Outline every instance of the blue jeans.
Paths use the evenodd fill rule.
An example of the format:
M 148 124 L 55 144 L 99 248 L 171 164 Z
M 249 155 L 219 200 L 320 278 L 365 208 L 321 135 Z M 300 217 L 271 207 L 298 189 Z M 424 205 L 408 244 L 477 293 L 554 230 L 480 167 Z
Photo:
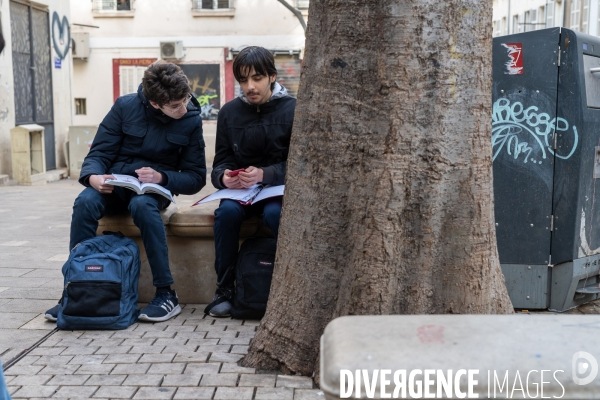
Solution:
M 159 212 L 169 206 L 170 201 L 161 196 L 153 194 L 138 195 L 133 191 L 116 186 L 111 194 L 101 194 L 93 188 L 87 186 L 76 199 L 74 204 L 71 225 L 70 244 L 68 248 L 72 249 L 82 241 L 96 236 L 96 231 L 98 227 L 98 221 L 104 216 L 129 211 L 135 224 L 140 230 L 148 261 L 150 265 L 153 277 L 153 285 L 157 287 L 168 286 L 174 283 L 169 266 L 168 252 L 165 229 Z
M 263 218 L 263 224 L 269 228 L 275 238 L 277 238 L 282 205 L 282 197 L 276 197 L 261 201 L 253 205 L 245 206 L 236 201 L 227 199 L 221 201 L 219 208 L 215 210 L 214 229 L 215 251 L 215 269 L 219 286 L 224 288 L 232 287 L 235 279 L 234 274 L 226 274 L 230 266 L 235 265 L 239 247 L 239 234 L 241 226 L 244 220 L 256 215 L 262 214 Z

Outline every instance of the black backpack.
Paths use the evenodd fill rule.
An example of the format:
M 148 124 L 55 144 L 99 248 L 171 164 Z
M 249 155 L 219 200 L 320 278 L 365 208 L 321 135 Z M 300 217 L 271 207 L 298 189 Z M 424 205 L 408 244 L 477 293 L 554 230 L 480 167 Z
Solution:
M 270 238 L 249 238 L 242 243 L 237 259 L 236 272 L 236 287 L 232 310 L 231 314 L 233 318 L 240 319 L 259 319 L 263 317 L 265 313 L 270 290 L 275 258 L 276 248 L 276 239 Z

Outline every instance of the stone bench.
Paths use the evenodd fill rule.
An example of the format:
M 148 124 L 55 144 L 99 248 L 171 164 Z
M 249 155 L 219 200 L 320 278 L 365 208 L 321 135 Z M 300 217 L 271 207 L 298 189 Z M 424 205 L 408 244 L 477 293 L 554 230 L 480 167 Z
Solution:
M 393 398 L 397 386 L 400 399 L 405 389 L 405 398 L 492 398 L 532 398 L 597 399 L 600 392 L 600 375 L 597 370 L 600 357 L 600 315 L 562 315 L 546 313 L 540 314 L 494 315 L 406 315 L 384 316 L 350 316 L 338 318 L 328 324 L 321 338 L 320 353 L 320 386 L 327 400 L 346 398 Z M 359 373 L 361 397 L 356 393 L 357 369 Z M 381 387 L 386 389 L 384 393 L 391 396 L 382 396 Z M 352 379 L 352 391 L 348 384 Z M 366 392 L 367 386 L 374 392 Z M 369 382 L 365 385 L 365 374 Z
M 218 206 L 220 202 L 210 202 L 195 207 L 171 205 L 161 212 L 166 231 L 170 266 L 178 296 L 181 303 L 211 303 L 216 286 L 216 274 L 214 270 L 214 260 L 215 256 L 213 232 L 214 218 L 214 211 Z M 103 231 L 119 231 L 136 242 L 140 248 L 141 268 L 139 288 L 140 302 L 148 302 L 153 298 L 155 289 L 152 283 L 152 276 L 139 230 L 135 225 L 130 215 L 126 213 L 102 218 L 99 223 L 97 233 L 101 235 Z M 259 216 L 244 221 L 240 233 L 242 239 L 254 236 L 264 236 L 269 234 L 268 228 L 263 227 Z

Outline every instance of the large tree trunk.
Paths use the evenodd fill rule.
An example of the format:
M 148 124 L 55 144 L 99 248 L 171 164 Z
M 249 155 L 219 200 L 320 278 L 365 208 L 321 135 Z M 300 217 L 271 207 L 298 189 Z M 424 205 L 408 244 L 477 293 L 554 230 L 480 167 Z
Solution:
M 337 316 L 365 314 L 475 313 L 512 313 L 498 259 L 494 224 L 491 161 L 491 1 L 467 0 L 311 0 L 306 49 L 291 144 L 276 264 L 268 310 L 242 364 L 309 375 L 316 369 L 320 336 L 328 322 Z

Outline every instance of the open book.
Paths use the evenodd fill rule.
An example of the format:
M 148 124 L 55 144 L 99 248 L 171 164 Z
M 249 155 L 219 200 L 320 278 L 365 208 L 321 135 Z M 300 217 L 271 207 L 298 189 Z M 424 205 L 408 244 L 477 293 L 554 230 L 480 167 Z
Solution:
M 225 199 L 237 200 L 239 202 L 244 205 L 248 205 L 253 204 L 270 197 L 283 196 L 285 185 L 271 186 L 263 186 L 258 184 L 246 189 L 223 189 L 203 198 L 192 205 L 193 206 L 216 200 Z
M 111 174 L 115 179 L 109 179 L 104 182 L 107 184 L 111 184 L 111 185 L 124 187 L 134 191 L 139 195 L 147 193 L 153 193 L 161 195 L 168 199 L 174 203 L 176 203 L 170 191 L 167 189 L 157 184 L 149 183 L 144 183 L 140 182 L 137 178 L 127 175 Z

